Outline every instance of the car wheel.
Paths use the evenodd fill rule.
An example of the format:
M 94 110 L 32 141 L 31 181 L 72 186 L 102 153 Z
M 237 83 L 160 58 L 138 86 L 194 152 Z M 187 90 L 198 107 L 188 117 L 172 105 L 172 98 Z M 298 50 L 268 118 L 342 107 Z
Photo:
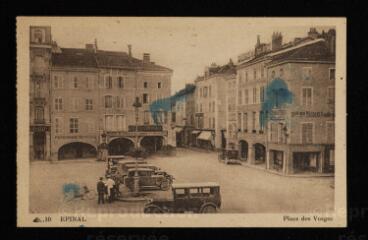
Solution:
M 147 207 L 144 209 L 144 213 L 154 213 L 152 214 L 159 213 L 163 213 L 163 212 L 159 207 L 153 206 L 148 206 L 150 207 Z
M 216 207 L 212 205 L 206 205 L 208 206 L 204 206 L 201 211 L 201 213 L 216 213 L 217 211 Z
M 169 189 L 170 187 L 170 185 L 168 181 L 166 180 L 164 181 L 162 181 L 160 187 L 161 190 L 165 191 Z

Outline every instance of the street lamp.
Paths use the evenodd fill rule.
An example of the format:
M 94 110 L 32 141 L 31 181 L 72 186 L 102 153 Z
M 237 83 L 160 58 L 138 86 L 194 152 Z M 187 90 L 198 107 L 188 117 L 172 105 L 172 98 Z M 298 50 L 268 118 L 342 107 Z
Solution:
M 133 106 L 135 109 L 135 130 L 136 134 L 135 135 L 136 139 L 135 154 L 135 170 L 134 179 L 133 190 L 133 194 L 136 196 L 138 196 L 139 192 L 139 184 L 138 167 L 138 126 L 139 114 L 138 109 L 143 106 L 142 105 L 139 101 L 139 97 L 136 97 L 134 104 L 133 102 Z

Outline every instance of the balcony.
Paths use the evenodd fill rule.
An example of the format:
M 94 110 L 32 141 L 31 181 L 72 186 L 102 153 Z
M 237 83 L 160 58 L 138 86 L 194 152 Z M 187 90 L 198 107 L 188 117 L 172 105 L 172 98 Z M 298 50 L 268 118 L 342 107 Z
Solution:
M 128 132 L 159 132 L 163 131 L 163 129 L 162 125 L 139 125 L 137 126 L 133 125 L 129 125 L 128 128 Z
M 36 96 L 38 97 L 34 97 L 32 102 L 36 105 L 40 105 L 38 106 L 42 105 L 45 105 L 46 103 L 46 99 L 44 97 L 40 97 Z
M 33 123 L 34 121 L 34 124 L 45 124 L 45 119 L 34 119 Z

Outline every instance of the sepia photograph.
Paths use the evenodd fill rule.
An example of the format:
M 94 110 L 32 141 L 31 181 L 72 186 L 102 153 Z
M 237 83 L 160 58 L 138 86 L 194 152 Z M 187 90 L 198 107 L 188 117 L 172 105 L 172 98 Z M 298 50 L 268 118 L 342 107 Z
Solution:
M 18 225 L 35 227 L 60 226 L 118 226 L 177 226 L 209 227 L 263 226 L 313 227 L 346 226 L 346 182 L 345 91 L 346 23 L 344 18 L 289 18 L 96 17 L 17 17 L 17 88 L 18 122 L 17 183 Z

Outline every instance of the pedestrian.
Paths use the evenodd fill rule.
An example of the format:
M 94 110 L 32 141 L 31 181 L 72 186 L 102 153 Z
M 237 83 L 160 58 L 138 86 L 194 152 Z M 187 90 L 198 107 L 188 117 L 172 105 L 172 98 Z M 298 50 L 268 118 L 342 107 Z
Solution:
M 115 181 L 110 177 L 112 176 L 107 176 L 107 179 L 105 184 L 107 188 L 108 199 L 110 203 L 113 201 L 113 189 L 115 185 Z
M 102 203 L 103 205 L 104 203 L 105 187 L 105 183 L 103 181 L 103 177 L 100 177 L 99 181 L 97 183 L 98 200 L 98 204 Z

